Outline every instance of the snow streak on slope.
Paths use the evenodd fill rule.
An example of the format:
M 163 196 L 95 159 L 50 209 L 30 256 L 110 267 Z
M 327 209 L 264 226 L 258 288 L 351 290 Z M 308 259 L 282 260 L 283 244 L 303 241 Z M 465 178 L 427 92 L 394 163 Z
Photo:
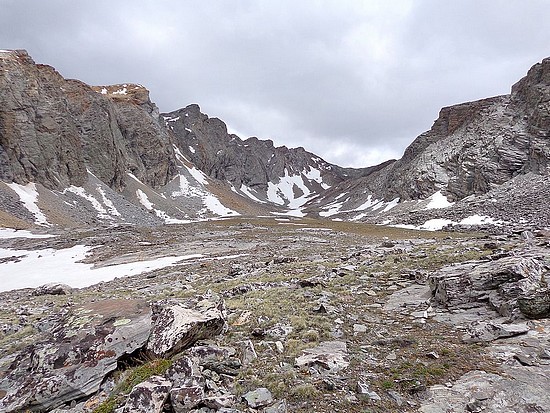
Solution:
M 252 193 L 253 190 L 247 186 L 243 184 L 241 184 L 241 186 L 239 189 L 241 192 L 251 199 L 256 202 L 263 203 L 265 203 L 266 202 L 259 199 L 253 194 Z
M 98 184 L 97 189 L 102 199 L 103 204 L 99 201 L 91 194 L 87 193 L 85 189 L 81 187 L 71 186 L 67 188 L 62 192 L 65 193 L 70 192 L 83 198 L 88 201 L 97 212 L 98 218 L 105 219 L 113 219 L 114 216 L 119 217 L 121 215 L 115 207 L 111 200 L 108 199 L 105 193 L 102 188 Z
M 284 176 L 279 178 L 279 182 L 277 183 L 268 182 L 268 186 L 267 197 L 270 202 L 280 205 L 285 205 L 292 209 L 296 209 L 302 206 L 312 198 L 317 195 L 309 189 L 304 180 L 304 175 L 306 178 L 308 173 L 311 177 L 311 180 L 314 180 L 319 183 L 322 182 L 319 171 L 315 169 L 309 170 L 297 175 L 290 175 L 285 167 Z
M 48 222 L 46 217 L 39 208 L 37 204 L 38 193 L 36 189 L 36 185 L 33 183 L 29 183 L 23 186 L 15 183 L 7 184 L 6 185 L 16 192 L 25 208 L 35 216 L 35 223 L 39 225 L 47 226 L 51 225 Z
M 209 211 L 215 215 L 224 216 L 235 216 L 241 214 L 224 206 L 218 198 L 206 188 L 209 183 L 208 178 L 203 172 L 193 166 L 189 166 L 190 162 L 181 152 L 174 144 L 174 149 L 179 165 L 178 167 L 180 174 L 173 179 L 179 179 L 179 189 L 171 192 L 170 196 L 174 199 L 179 197 L 194 198 L 200 198 L 204 207 L 198 211 L 199 216 L 205 214 Z M 190 179 L 196 181 L 195 185 L 191 184 Z

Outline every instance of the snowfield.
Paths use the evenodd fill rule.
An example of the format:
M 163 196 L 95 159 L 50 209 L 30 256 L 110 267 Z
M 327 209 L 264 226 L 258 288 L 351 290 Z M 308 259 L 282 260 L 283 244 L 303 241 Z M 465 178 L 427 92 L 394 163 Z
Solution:
M 0 263 L 0 291 L 7 291 L 16 289 L 37 287 L 46 283 L 63 283 L 75 288 L 80 288 L 88 286 L 104 281 L 108 281 L 118 277 L 137 275 L 147 271 L 151 271 L 173 265 L 181 261 L 204 257 L 202 254 L 197 254 L 163 257 L 155 259 L 96 268 L 91 264 L 79 262 L 88 256 L 92 247 L 81 245 L 77 245 L 73 247 L 59 250 L 53 249 L 48 249 L 31 251 L 0 248 L 0 259 L 15 257 L 10 261 Z

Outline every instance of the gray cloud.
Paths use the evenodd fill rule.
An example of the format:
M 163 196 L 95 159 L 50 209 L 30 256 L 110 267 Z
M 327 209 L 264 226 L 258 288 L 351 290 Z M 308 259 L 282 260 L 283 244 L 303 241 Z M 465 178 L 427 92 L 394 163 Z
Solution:
M 544 20 L 550 13 L 550 3 L 542 0 L 463 0 L 459 2 L 443 2 L 435 0 L 367 1 L 221 1 L 196 2 L 171 0 L 157 1 L 0 0 L 0 48 L 26 48 L 37 62 L 51 64 L 65 76 L 96 84 L 133 82 L 145 85 L 162 111 L 169 111 L 197 102 L 207 114 L 221 118 L 242 135 L 273 139 L 279 145 L 302 146 L 332 162 L 345 166 L 364 166 L 400 156 L 405 147 L 419 134 L 430 127 L 440 107 L 508 92 L 511 85 L 522 77 L 531 65 L 549 55 L 550 26 Z

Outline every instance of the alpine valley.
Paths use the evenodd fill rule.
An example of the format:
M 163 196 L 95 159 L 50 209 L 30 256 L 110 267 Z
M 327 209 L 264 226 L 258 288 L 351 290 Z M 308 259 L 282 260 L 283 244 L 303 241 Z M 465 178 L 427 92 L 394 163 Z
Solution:
M 90 86 L 80 81 L 65 79 L 51 66 L 36 64 L 24 50 L 0 50 L 0 412 L 128 413 L 133 412 L 226 412 L 497 412 L 542 413 L 550 410 L 550 57 L 535 65 L 504 95 L 442 108 L 431 129 L 414 139 L 401 159 L 363 168 L 343 168 L 301 148 L 275 147 L 273 141 L 230 134 L 223 120 L 207 116 L 195 103 L 169 113 L 160 113 L 144 85 L 130 84 Z

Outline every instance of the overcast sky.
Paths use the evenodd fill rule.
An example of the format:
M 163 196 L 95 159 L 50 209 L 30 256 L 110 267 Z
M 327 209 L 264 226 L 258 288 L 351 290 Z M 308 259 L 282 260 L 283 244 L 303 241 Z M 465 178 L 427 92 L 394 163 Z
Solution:
M 243 138 L 251 136 L 273 140 L 276 145 L 301 146 L 330 162 L 345 166 L 363 167 L 401 156 L 405 148 L 417 135 L 430 128 L 441 107 L 509 92 L 511 85 L 521 78 L 533 64 L 550 55 L 550 0 L 466 0 L 458 1 L 424 0 L 347 0 L 322 1 L 304 0 L 200 0 L 188 1 L 150 0 L 0 0 L 0 49 L 27 49 L 36 62 L 50 64 L 64 76 L 96 85 L 134 82 L 147 87 L 161 111 L 166 112 L 197 102 L 208 116 L 224 119 L 231 130 Z

